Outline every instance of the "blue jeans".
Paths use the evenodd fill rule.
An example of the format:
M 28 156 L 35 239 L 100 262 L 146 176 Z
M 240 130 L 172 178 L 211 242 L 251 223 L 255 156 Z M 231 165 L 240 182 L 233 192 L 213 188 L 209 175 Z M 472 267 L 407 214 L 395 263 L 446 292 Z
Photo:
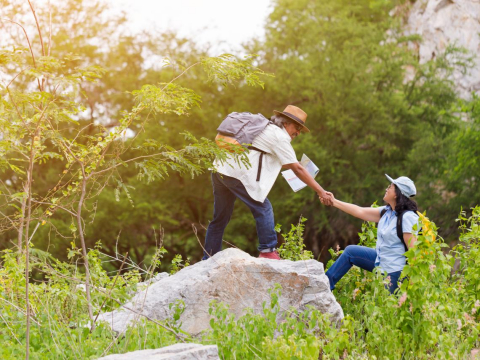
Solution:
M 267 250 L 273 251 L 277 244 L 277 235 L 275 231 L 274 215 L 272 206 L 268 199 L 262 203 L 252 199 L 241 182 L 237 179 L 218 173 L 212 173 L 212 182 L 214 198 L 214 210 L 213 219 L 210 223 L 207 230 L 205 242 L 204 261 L 221 250 L 224 231 L 231 218 L 236 198 L 238 198 L 248 206 L 254 217 L 256 222 L 257 235 L 259 240 L 258 251 Z
M 376 254 L 376 250 L 368 247 L 353 245 L 347 246 L 342 254 L 328 270 L 325 275 L 329 278 L 330 286 L 330 290 L 334 289 L 336 284 L 349 270 L 354 265 L 355 265 L 365 270 L 372 272 L 375 267 Z M 398 282 L 401 272 L 402 271 L 399 271 L 386 274 L 390 277 L 390 282 L 388 285 L 388 290 L 393 294 L 398 287 Z

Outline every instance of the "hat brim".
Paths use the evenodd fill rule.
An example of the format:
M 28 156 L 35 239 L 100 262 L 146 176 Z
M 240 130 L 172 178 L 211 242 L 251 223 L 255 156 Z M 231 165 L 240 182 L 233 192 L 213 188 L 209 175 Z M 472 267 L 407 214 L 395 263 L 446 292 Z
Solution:
M 395 180 L 389 176 L 390 175 L 385 174 L 386 178 L 392 183 L 396 184 Z
M 281 115 L 285 116 L 299 124 L 303 127 L 301 131 L 307 133 L 311 132 L 310 131 L 305 125 L 302 121 L 293 115 L 288 113 L 282 112 L 275 110 L 274 109 L 274 114 Z

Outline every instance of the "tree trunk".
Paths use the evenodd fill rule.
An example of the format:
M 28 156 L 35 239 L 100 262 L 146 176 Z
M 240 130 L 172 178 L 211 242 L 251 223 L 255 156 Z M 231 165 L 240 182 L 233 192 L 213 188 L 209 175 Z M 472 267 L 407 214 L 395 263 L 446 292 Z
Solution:
M 82 248 L 82 252 L 83 256 L 86 275 L 86 280 L 85 282 L 89 316 L 91 320 L 91 331 L 95 330 L 95 325 L 92 306 L 90 288 L 90 281 L 91 277 L 90 274 L 88 258 L 86 245 L 85 243 L 83 227 L 81 214 L 83 205 L 85 199 L 86 191 L 86 179 L 83 164 L 81 164 L 82 168 L 82 176 L 83 174 L 82 183 L 81 194 L 78 205 L 77 214 L 77 224 Z

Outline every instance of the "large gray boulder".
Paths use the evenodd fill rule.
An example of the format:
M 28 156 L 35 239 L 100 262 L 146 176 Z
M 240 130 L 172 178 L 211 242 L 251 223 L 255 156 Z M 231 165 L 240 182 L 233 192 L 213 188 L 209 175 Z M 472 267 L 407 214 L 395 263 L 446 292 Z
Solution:
M 214 300 L 228 304 L 232 312 L 238 317 L 246 313 L 246 308 L 251 308 L 257 314 L 262 314 L 262 302 L 271 300 L 267 291 L 277 283 L 282 286 L 282 295 L 279 302 L 282 311 L 289 310 L 291 306 L 302 311 L 309 304 L 324 313 L 331 314 L 332 321 L 337 322 L 344 317 L 342 309 L 329 289 L 329 281 L 324 273 L 323 264 L 314 260 L 301 261 L 273 260 L 255 258 L 238 249 L 231 248 L 218 253 L 208 260 L 199 262 L 183 269 L 174 275 L 163 278 L 151 285 L 147 289 L 136 294 L 132 300 L 119 309 L 112 312 L 102 314 L 100 318 L 108 323 L 117 332 L 124 332 L 128 325 L 132 325 L 143 317 L 127 309 L 132 309 L 153 319 L 164 320 L 172 316 L 168 305 L 179 299 L 184 301 L 185 309 L 181 317 L 182 329 L 194 336 L 209 328 L 209 303 Z
M 444 51 L 448 45 L 454 45 L 461 46 L 469 50 L 474 57 L 474 68 L 465 74 L 459 71 L 454 73 L 453 78 L 458 94 L 464 98 L 469 98 L 471 92 L 480 92 L 480 0 L 417 0 L 410 10 L 406 31 L 411 34 L 418 34 L 422 36 L 423 41 L 417 45 L 421 64 L 434 58 Z
M 217 345 L 209 345 L 207 346 L 199 344 L 179 344 L 181 343 L 158 349 L 142 350 L 121 354 L 115 354 L 100 358 L 99 360 L 219 360 Z

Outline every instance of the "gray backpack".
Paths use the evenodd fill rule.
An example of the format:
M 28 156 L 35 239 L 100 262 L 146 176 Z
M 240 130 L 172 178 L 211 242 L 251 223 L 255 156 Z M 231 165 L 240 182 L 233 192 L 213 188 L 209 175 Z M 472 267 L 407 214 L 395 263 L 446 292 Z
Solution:
M 255 137 L 262 131 L 263 131 L 270 121 L 261 114 L 253 114 L 246 112 L 240 113 L 236 112 L 231 113 L 225 118 L 217 129 L 218 134 L 215 140 L 219 147 L 230 149 L 232 145 L 243 146 L 252 144 Z
M 232 151 L 235 149 L 242 151 L 246 148 L 261 152 L 256 181 L 259 181 L 261 173 L 262 159 L 265 152 L 250 145 L 258 134 L 263 131 L 270 122 L 270 120 L 266 118 L 261 114 L 253 114 L 246 112 L 240 113 L 236 112 L 231 113 L 225 118 L 217 129 L 218 134 L 215 139 L 218 146 Z

